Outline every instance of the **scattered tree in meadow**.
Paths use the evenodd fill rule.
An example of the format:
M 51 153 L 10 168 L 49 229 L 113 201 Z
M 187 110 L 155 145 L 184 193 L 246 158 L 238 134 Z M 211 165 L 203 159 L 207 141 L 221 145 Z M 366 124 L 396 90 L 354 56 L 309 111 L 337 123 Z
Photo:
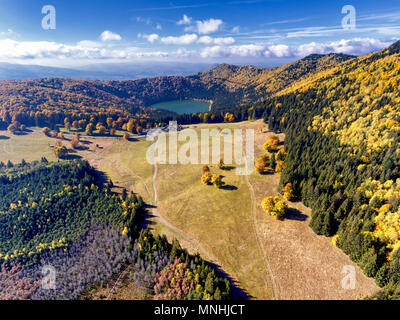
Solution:
M 294 195 L 294 193 L 292 183 L 287 183 L 282 190 L 282 194 L 283 196 L 286 200 L 291 201 L 293 199 Z
M 10 133 L 15 134 L 17 133 L 18 129 L 14 124 L 10 124 L 7 129 Z
M 72 127 L 76 130 L 80 129 L 79 128 L 79 122 L 76 120 L 72 122 Z
M 276 165 L 275 172 L 277 173 L 281 173 L 285 166 L 285 162 L 283 161 L 278 161 L 278 163 Z
M 107 126 L 110 130 L 113 126 L 113 118 L 109 117 L 108 117 L 106 121 Z
M 223 158 L 220 158 L 219 163 L 217 165 L 218 168 L 222 170 L 224 170 L 225 167 L 224 160 Z
M 269 152 L 274 152 L 278 151 L 279 147 L 279 137 L 275 135 L 273 136 L 268 137 L 266 141 L 263 146 L 264 149 Z
M 259 159 L 255 162 L 254 169 L 257 173 L 263 174 L 266 173 L 268 169 L 267 167 L 267 163 L 261 159 Z
M 78 121 L 78 125 L 79 129 L 81 129 L 85 128 L 87 121 L 84 119 L 82 119 Z
M 107 131 L 105 127 L 102 125 L 100 126 L 99 126 L 98 130 L 100 135 L 105 135 Z
M 116 130 L 113 128 L 111 128 L 110 131 L 110 135 L 113 136 L 116 134 Z
M 203 165 L 202 168 L 203 173 L 210 172 L 210 169 L 208 165 Z
M 93 123 L 89 123 L 86 127 L 85 131 L 85 135 L 89 136 L 93 135 L 94 127 Z
M 143 131 L 143 127 L 141 126 L 137 126 L 136 129 L 137 134 L 141 134 Z
M 130 135 L 129 133 L 125 132 L 123 135 L 123 140 L 125 141 L 129 141 Z
M 41 132 L 47 136 L 51 135 L 50 134 L 50 130 L 51 132 L 50 128 L 46 127 L 43 127 L 41 131 L 43 131 Z
M 211 184 L 212 176 L 211 172 L 210 171 L 206 171 L 206 173 L 205 171 L 201 178 L 201 182 L 206 185 L 207 185 Z
M 77 135 L 76 133 L 73 139 L 72 139 L 70 144 L 72 149 L 75 149 L 79 147 L 80 141 L 80 136 L 77 132 Z
M 220 188 L 225 184 L 222 179 L 222 176 L 220 175 L 214 174 L 211 179 L 211 183 L 218 188 Z
M 278 218 L 276 219 L 280 219 L 283 218 L 286 213 L 288 209 L 287 203 L 285 201 L 278 197 L 268 197 L 264 198 L 261 204 L 263 210 L 272 216 Z
M 54 148 L 53 147 L 53 151 L 56 157 L 60 159 L 64 158 L 68 153 L 68 149 L 63 145 L 61 141 L 57 141 L 57 142 Z
M 131 133 L 133 133 L 135 126 L 133 119 L 130 119 L 126 126 L 126 130 Z
M 254 170 L 258 173 L 263 174 L 267 172 L 268 171 L 268 167 L 270 163 L 270 158 L 268 154 L 264 154 L 260 156 L 259 156 L 255 163 Z

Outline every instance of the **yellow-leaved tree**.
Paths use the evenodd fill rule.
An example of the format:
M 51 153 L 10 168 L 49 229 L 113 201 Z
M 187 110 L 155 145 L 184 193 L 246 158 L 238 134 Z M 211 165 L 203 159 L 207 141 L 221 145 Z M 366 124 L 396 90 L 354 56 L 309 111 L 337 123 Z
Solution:
M 280 219 L 283 218 L 286 213 L 288 209 L 288 205 L 285 201 L 278 197 L 268 197 L 264 198 L 261 204 L 263 210 L 272 216 L 278 218 L 276 219 Z

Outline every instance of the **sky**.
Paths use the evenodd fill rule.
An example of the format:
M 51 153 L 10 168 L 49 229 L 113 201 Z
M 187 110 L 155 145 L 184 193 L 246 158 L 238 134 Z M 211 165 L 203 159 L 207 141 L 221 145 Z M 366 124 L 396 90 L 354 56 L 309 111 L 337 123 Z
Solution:
M 332 52 L 359 55 L 379 50 L 400 39 L 400 1 L 352 0 L 343 1 L 339 0 L 322 1 L 268 0 L 169 1 L 105 0 L 0 0 L 0 62 L 68 67 L 98 63 L 135 63 L 156 61 L 176 63 L 229 63 L 274 66 L 299 59 L 313 53 L 327 54 Z

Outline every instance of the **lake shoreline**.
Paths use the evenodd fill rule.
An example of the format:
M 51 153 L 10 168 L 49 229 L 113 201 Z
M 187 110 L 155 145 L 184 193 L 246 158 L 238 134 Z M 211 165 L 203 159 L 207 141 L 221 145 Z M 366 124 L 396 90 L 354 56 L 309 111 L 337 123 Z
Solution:
M 204 113 L 212 111 L 213 104 L 212 100 L 199 99 L 193 98 L 188 99 L 174 100 L 161 102 L 154 104 L 150 106 L 152 108 L 166 110 L 179 114 Z

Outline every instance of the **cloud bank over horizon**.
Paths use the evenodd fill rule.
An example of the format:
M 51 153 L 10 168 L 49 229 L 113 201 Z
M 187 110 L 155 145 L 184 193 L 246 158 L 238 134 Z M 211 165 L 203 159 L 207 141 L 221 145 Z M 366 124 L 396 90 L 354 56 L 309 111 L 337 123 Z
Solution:
M 395 40 L 379 40 L 371 38 L 358 38 L 320 43 L 314 41 L 296 46 L 283 44 L 263 43 L 237 45 L 233 38 L 214 38 L 206 36 L 199 37 L 195 34 L 190 34 L 177 37 L 161 37 L 153 35 L 141 35 L 151 43 L 159 41 L 165 44 L 181 45 L 197 43 L 206 45 L 198 49 L 192 50 L 181 47 L 171 51 L 160 51 L 144 50 L 140 47 L 128 46 L 121 46 L 108 43 L 122 40 L 115 35 L 102 32 L 101 37 L 101 42 L 88 41 L 81 41 L 74 45 L 44 41 L 21 41 L 9 39 L 0 40 L 0 61 L 5 62 L 41 64 L 52 64 L 62 66 L 73 65 L 80 62 L 88 63 L 123 62 L 136 62 L 153 60 L 158 61 L 206 62 L 211 63 L 217 63 L 242 60 L 248 62 L 265 62 L 269 59 L 300 59 L 311 54 L 319 54 L 340 53 L 352 55 L 362 55 L 381 50 L 391 45 Z
M 306 7 L 292 1 L 276 4 L 276 10 L 263 14 L 264 9 L 274 7 L 266 1 L 226 3 L 222 0 L 218 5 L 226 10 L 215 11 L 215 4 L 189 5 L 159 5 L 159 0 L 149 0 L 149 8 L 116 0 L 122 8 L 120 14 L 127 13 L 126 20 L 118 16 L 107 20 L 99 19 L 94 22 L 77 26 L 79 32 L 73 32 L 72 25 L 78 18 L 69 19 L 67 24 L 57 21 L 57 28 L 64 28 L 60 34 L 56 29 L 50 33 L 40 30 L 30 33 L 29 28 L 19 29 L 19 24 L 12 24 L 13 21 L 5 21 L 0 27 L 0 62 L 67 67 L 101 63 L 136 63 L 153 61 L 191 63 L 224 63 L 249 64 L 275 66 L 302 58 L 311 54 L 321 54 L 338 53 L 353 55 L 362 55 L 377 51 L 389 46 L 400 38 L 400 10 L 386 9 L 377 14 L 371 13 L 371 5 L 363 10 L 353 28 L 347 29 L 340 25 L 342 17 L 341 7 L 327 8 L 318 8 L 322 12 L 326 12 L 327 16 L 313 16 Z M 109 10 L 104 6 L 98 6 L 94 10 L 109 15 Z M 64 7 L 56 12 L 73 9 L 65 3 Z M 141 14 L 132 15 L 134 9 Z M 245 13 L 251 14 L 251 19 L 247 18 Z M 319 6 L 330 6 L 324 3 Z

